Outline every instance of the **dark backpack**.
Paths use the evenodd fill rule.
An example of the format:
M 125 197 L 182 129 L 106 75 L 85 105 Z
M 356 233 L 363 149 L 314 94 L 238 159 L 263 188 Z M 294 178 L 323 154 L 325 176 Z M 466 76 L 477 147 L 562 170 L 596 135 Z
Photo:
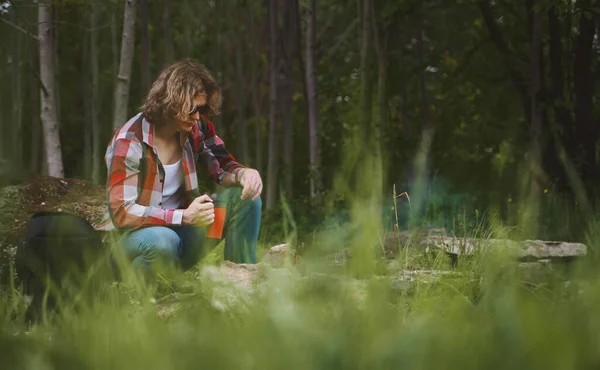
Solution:
M 28 222 L 23 239 L 17 250 L 15 265 L 18 279 L 23 285 L 24 292 L 32 297 L 31 309 L 39 309 L 43 299 L 46 294 L 48 308 L 52 309 L 57 294 L 62 294 L 61 288 L 77 288 L 87 283 L 86 279 L 88 273 L 94 264 L 98 263 L 104 254 L 100 235 L 87 220 L 67 212 L 45 211 L 34 214 Z

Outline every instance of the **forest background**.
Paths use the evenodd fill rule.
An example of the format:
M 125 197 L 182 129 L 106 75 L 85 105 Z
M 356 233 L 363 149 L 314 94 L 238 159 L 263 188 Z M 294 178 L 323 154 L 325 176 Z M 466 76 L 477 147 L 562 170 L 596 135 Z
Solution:
M 102 186 L 106 175 L 103 153 L 116 128 L 137 112 L 153 80 L 164 66 L 178 59 L 193 58 L 207 65 L 220 84 L 225 98 L 221 116 L 211 117 L 228 148 L 241 163 L 259 169 L 264 181 L 265 232 L 279 233 L 282 211 L 291 210 L 298 226 L 309 230 L 319 225 L 326 213 L 345 218 L 349 194 L 359 198 L 372 190 L 381 201 L 381 214 L 392 224 L 442 226 L 460 235 L 491 221 L 514 227 L 519 237 L 581 240 L 594 212 L 600 177 L 598 151 L 600 116 L 598 82 L 600 78 L 600 0 L 483 0 L 320 0 L 178 0 L 57 0 L 52 2 L 11 0 L 0 2 L 0 128 L 0 185 L 16 184 L 39 175 L 80 178 Z M 209 192 L 213 186 L 200 170 L 200 181 Z M 406 190 L 411 200 L 395 197 Z

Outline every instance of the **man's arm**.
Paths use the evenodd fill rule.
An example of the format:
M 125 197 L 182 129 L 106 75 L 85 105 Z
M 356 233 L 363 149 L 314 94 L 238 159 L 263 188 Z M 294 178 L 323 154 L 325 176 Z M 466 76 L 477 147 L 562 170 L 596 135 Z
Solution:
M 202 142 L 198 143 L 199 149 L 199 156 L 198 160 L 212 179 L 220 185 L 227 187 L 240 185 L 240 177 L 236 176 L 240 170 L 244 169 L 244 166 L 237 162 L 233 155 L 226 150 L 224 142 L 216 133 L 213 125 L 209 120 L 200 121 L 200 130 L 203 134 L 202 138 Z
M 246 167 L 238 163 L 235 159 L 225 148 L 224 142 L 216 135 L 214 127 L 209 120 L 201 122 L 200 130 L 204 133 L 203 149 L 199 156 L 200 161 L 211 177 L 219 184 L 226 187 L 239 186 L 243 187 L 241 199 L 249 198 L 255 200 L 259 197 L 262 192 L 262 180 L 257 170 Z

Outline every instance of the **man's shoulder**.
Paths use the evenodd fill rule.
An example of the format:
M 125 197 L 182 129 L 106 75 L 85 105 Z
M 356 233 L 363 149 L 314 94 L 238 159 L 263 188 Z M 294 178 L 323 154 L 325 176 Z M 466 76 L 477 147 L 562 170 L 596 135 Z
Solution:
M 125 140 L 133 142 L 143 142 L 143 129 L 142 124 L 143 118 L 141 113 L 138 114 L 129 119 L 127 123 L 116 132 L 113 138 L 113 142 L 116 142 L 120 140 Z

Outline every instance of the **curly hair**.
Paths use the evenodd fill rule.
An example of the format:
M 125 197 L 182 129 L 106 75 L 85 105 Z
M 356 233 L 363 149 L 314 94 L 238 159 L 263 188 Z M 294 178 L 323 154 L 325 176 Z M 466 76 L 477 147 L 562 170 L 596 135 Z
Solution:
M 205 66 L 191 59 L 186 59 L 172 64 L 164 68 L 150 89 L 144 103 L 141 108 L 144 117 L 154 124 L 162 124 L 174 118 L 184 120 L 188 119 L 189 112 L 193 110 L 195 104 L 194 99 L 197 95 L 206 94 L 207 98 L 207 106 L 201 111 L 202 115 L 219 115 L 222 98 L 220 89 L 216 81 Z

